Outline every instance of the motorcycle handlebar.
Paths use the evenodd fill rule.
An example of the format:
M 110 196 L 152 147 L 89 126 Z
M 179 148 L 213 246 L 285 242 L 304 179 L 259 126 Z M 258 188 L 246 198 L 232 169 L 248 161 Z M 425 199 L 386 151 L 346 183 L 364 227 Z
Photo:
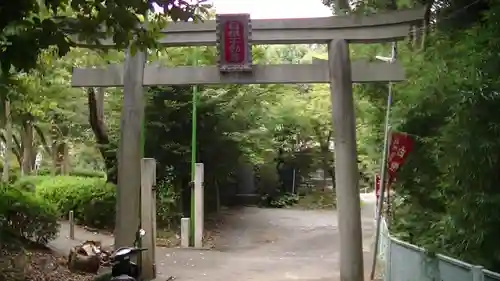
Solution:
M 122 254 L 115 252 L 111 255 L 111 259 L 113 260 L 120 259 L 126 257 L 132 256 L 139 253 L 140 252 L 148 250 L 147 248 L 140 248 L 134 247 L 136 248 L 129 248 L 130 250 L 128 253 Z

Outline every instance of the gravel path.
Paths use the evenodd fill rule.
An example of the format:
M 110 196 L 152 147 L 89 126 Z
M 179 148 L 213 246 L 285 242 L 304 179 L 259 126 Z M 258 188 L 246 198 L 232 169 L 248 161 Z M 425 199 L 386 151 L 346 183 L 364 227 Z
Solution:
M 263 209 L 251 207 L 247 208 L 224 210 L 225 222 L 224 226 L 213 250 L 197 250 L 173 248 L 157 248 L 157 260 L 158 280 L 162 280 L 171 275 L 175 276 L 178 281 L 206 281 L 227 280 L 250 281 L 284 281 L 289 280 L 314 281 L 339 280 L 339 247 L 337 223 L 337 215 L 335 211 L 302 210 L 286 209 Z M 373 211 L 374 203 L 370 196 L 365 195 L 362 210 L 363 236 L 365 263 L 365 273 L 369 273 L 371 258 L 371 244 L 374 231 Z M 105 244 L 112 242 L 112 237 L 90 234 L 84 234 L 85 230 L 77 228 L 76 235 L 81 240 L 91 239 L 100 240 Z M 66 237 L 60 237 L 51 244 L 55 248 L 61 250 L 71 247 Z

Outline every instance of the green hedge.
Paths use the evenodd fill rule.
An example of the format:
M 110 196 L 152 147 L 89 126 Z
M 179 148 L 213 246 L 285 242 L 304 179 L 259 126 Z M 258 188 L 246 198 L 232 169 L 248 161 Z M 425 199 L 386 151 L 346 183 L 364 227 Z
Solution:
M 34 177 L 26 177 L 18 181 L 18 184 L 30 182 L 36 186 L 36 194 L 54 204 L 62 216 L 67 217 L 70 210 L 74 211 L 74 216 L 76 223 L 98 228 L 110 228 L 114 227 L 116 199 L 114 186 L 106 183 L 104 179 L 100 178 L 79 177 L 69 176 L 38 176 Z
M 92 170 L 80 169 L 74 169 L 69 172 L 69 176 L 83 177 L 104 178 L 106 177 L 106 173 L 101 171 Z M 52 173 L 51 169 L 44 168 L 39 170 L 38 170 L 37 174 L 40 176 L 48 176 L 52 175 Z
M 103 178 L 76 177 L 74 176 L 27 176 L 19 179 L 14 185 L 18 190 L 35 190 L 35 194 L 49 202 L 58 210 L 60 216 L 67 218 L 70 211 L 74 211 L 74 216 L 76 223 L 92 227 L 103 229 L 113 229 L 115 221 L 116 195 L 115 185 L 107 184 Z M 159 226 L 171 226 L 179 222 L 182 215 L 178 209 L 179 194 L 175 193 L 168 183 L 160 181 L 157 186 L 157 220 Z
M 5 234 L 12 236 L 22 237 L 33 241 L 39 243 L 45 244 L 56 237 L 59 229 L 58 218 L 58 213 L 54 206 L 30 192 L 23 191 L 9 185 L 2 185 L 0 188 L 0 231 Z
M 14 182 L 13 185 L 16 189 L 18 189 L 26 191 L 34 191 L 36 186 L 42 182 L 50 178 L 51 177 L 45 176 L 24 176 L 26 177 L 21 177 Z

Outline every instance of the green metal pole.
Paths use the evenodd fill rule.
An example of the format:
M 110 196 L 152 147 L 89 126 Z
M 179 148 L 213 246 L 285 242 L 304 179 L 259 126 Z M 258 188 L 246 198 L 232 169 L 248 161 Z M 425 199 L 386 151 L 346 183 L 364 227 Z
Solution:
M 195 222 L 195 203 L 194 184 L 195 176 L 196 156 L 197 127 L 197 109 L 198 89 L 197 85 L 193 85 L 192 90 L 192 126 L 191 149 L 191 183 L 192 181 L 191 190 L 191 195 L 190 218 L 190 242 L 194 247 Z M 196 47 L 194 47 L 193 60 L 193 65 L 195 66 L 198 64 L 197 51 Z

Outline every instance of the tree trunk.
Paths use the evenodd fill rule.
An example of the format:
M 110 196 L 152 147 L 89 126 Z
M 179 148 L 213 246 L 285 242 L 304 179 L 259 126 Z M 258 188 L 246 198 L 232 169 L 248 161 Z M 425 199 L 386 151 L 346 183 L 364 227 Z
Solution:
M 51 156 L 53 161 L 53 152 L 50 141 L 48 141 L 45 135 L 45 133 L 40 127 L 35 124 L 33 126 L 36 133 L 41 143 L 42 149 L 45 153 Z M 55 172 L 55 165 L 53 164 L 51 170 L 51 172 L 54 176 Z M 35 153 L 35 157 L 33 165 L 35 165 L 36 157 L 38 152 L 38 148 Z
M 69 152 L 68 144 L 64 140 L 54 139 L 52 145 L 52 175 L 68 175 L 70 169 L 68 152 Z
M 21 149 L 22 153 L 21 162 L 21 175 L 27 175 L 31 174 L 33 168 L 32 163 L 34 162 L 33 159 L 35 157 L 33 141 L 34 136 L 33 123 L 32 117 L 28 115 L 23 118 L 22 124 L 21 139 Z
M 52 139 L 51 150 L 51 161 L 52 159 L 51 175 L 54 176 L 58 174 L 57 167 L 57 158 L 58 160 L 57 153 L 58 144 L 57 141 L 57 137 L 58 136 L 54 136 L 54 133 L 51 138 Z M 55 137 L 55 139 L 53 138 Z
M 12 122 L 10 108 L 10 101 L 6 100 L 5 103 L 5 116 L 6 120 L 5 133 L 5 150 L 4 163 L 2 177 L 2 182 L 6 183 L 9 182 L 9 168 L 10 170 L 9 159 L 11 154 L 12 146 Z
M 420 48 L 423 49 L 421 50 L 425 49 L 426 39 L 428 37 L 431 27 L 431 19 L 432 13 L 431 9 L 434 3 L 434 0 L 430 0 L 426 7 L 426 10 L 423 23 L 422 32 L 422 36 Z
M 51 147 L 50 152 L 51 150 L 52 165 L 51 174 L 54 176 L 63 174 L 63 170 L 64 154 L 64 145 L 65 145 L 61 131 L 60 127 L 57 125 L 57 121 L 53 120 L 51 126 L 50 132 L 51 138 Z
M 107 176 L 107 182 L 117 184 L 117 160 L 116 149 L 112 149 L 111 144 L 104 121 L 103 99 L 104 95 L 103 91 L 99 90 L 97 94 L 94 88 L 90 88 L 87 90 L 89 113 L 89 122 L 94 134 L 100 152 L 104 160 Z
M 19 139 L 16 135 L 12 133 L 11 136 L 12 136 L 11 140 L 12 139 L 11 151 L 15 156 L 19 166 L 20 168 L 22 165 L 22 156 L 21 143 Z M 12 131 L 12 128 L 11 129 Z
M 335 194 L 335 175 L 333 166 L 333 162 L 331 160 L 331 155 L 332 153 L 328 147 L 326 149 L 322 148 L 322 160 L 324 175 L 324 186 L 323 191 L 327 190 L 328 185 L 326 180 L 327 176 L 330 176 L 333 189 L 332 190 Z
M 63 156 L 61 160 L 61 174 L 64 175 L 69 175 L 70 172 L 69 145 L 66 141 L 62 143 L 62 154 Z

